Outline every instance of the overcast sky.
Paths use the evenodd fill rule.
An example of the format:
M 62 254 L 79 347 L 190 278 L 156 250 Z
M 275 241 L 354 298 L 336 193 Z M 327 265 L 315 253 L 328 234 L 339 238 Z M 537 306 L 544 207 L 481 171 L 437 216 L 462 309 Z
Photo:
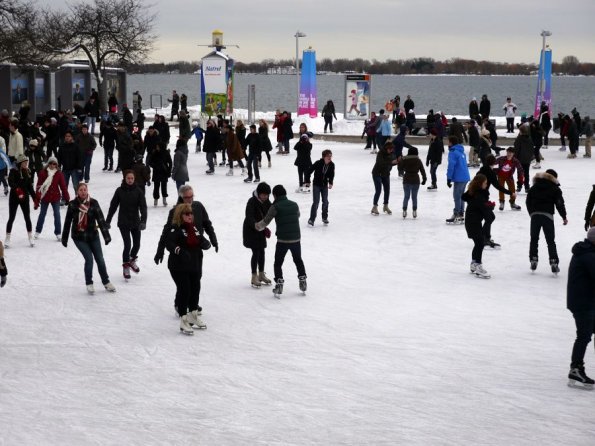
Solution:
M 548 42 L 553 51 L 554 61 L 560 62 L 564 56 L 573 55 L 583 62 L 595 62 L 595 0 L 495 0 L 489 1 L 467 0 L 374 0 L 370 1 L 336 0 L 296 0 L 292 1 L 266 0 L 226 0 L 218 2 L 183 0 L 158 0 L 151 9 L 157 14 L 156 32 L 159 36 L 151 57 L 151 62 L 194 61 L 208 53 L 209 49 L 197 45 L 210 43 L 212 30 L 224 31 L 224 44 L 238 44 L 240 48 L 228 47 L 227 53 L 239 62 L 252 62 L 267 59 L 290 59 L 295 57 L 295 33 L 298 29 L 308 35 L 300 40 L 300 51 L 310 46 L 317 52 L 317 59 L 327 58 L 402 59 L 417 57 L 430 57 L 440 61 L 456 57 L 488 61 L 538 63 L 542 28 L 553 32 Z M 54 7 L 65 7 L 65 0 L 40 0 L 40 4 L 50 4 Z

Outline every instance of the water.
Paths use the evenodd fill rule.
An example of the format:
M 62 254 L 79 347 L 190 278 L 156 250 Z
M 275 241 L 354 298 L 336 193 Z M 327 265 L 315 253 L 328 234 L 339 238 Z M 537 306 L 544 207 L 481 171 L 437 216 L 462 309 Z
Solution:
M 399 93 L 403 102 L 407 94 L 411 94 L 418 115 L 425 115 L 429 109 L 440 110 L 453 115 L 467 115 L 470 99 L 475 96 L 478 100 L 486 93 L 491 101 L 493 115 L 502 116 L 502 108 L 507 96 L 511 96 L 518 109 L 518 115 L 523 112 L 533 113 L 537 76 L 405 76 L 372 76 L 371 99 L 371 110 L 383 108 L 386 101 Z M 256 111 L 272 111 L 276 109 L 296 111 L 296 77 L 291 75 L 235 74 L 235 108 L 247 109 L 248 84 L 256 85 Z M 167 100 L 173 89 L 188 96 L 188 105 L 200 104 L 200 75 L 166 74 L 128 75 L 128 101 L 132 104 L 132 92 L 138 90 L 143 97 L 143 108 L 150 108 L 150 94 L 162 94 L 163 105 L 168 106 Z M 552 78 L 553 111 L 568 113 L 574 106 L 584 115 L 595 116 L 595 77 L 564 77 Z M 317 79 L 319 110 L 328 99 L 333 100 L 338 111 L 342 111 L 344 103 L 344 75 L 319 75 Z

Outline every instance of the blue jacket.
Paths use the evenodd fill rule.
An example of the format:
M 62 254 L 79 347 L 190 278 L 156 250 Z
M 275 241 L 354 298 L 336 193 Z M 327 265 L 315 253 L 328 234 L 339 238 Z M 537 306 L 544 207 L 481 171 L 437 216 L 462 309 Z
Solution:
M 383 119 L 380 125 L 379 129 L 379 133 L 384 136 L 390 136 L 392 131 L 392 127 L 391 122 L 387 119 L 385 120 Z
M 191 134 L 190 138 L 193 136 L 195 136 L 198 142 L 202 141 L 203 137 L 204 130 L 200 127 L 196 126 L 191 132 Z
M 454 182 L 468 182 L 470 178 L 469 170 L 467 166 L 467 161 L 463 146 L 461 144 L 457 144 L 449 147 L 447 174 L 447 180 Z

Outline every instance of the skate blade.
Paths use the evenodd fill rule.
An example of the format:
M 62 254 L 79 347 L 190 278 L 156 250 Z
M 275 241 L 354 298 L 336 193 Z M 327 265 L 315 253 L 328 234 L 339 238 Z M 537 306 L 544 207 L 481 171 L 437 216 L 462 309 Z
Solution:
M 569 379 L 567 383 L 568 387 L 575 388 L 583 390 L 593 390 L 593 386 L 592 384 L 584 383 L 571 379 Z
M 476 273 L 473 274 L 478 278 L 486 279 L 490 279 L 492 277 L 489 275 L 483 275 Z
M 261 285 L 251 284 L 251 287 L 256 289 L 260 289 Z
M 275 298 L 280 300 L 281 295 L 279 294 L 274 293 L 274 296 Z
M 180 332 L 185 335 L 190 336 L 194 335 L 194 334 L 193 330 L 192 332 L 184 331 L 184 330 L 180 328 Z
M 191 325 L 194 330 L 206 330 L 207 328 L 207 326 L 205 325 L 197 325 L 193 324 Z

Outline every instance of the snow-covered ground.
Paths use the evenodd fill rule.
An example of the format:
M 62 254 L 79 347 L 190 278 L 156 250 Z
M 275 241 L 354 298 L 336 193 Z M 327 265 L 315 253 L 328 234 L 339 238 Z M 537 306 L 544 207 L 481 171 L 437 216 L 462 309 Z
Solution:
M 306 227 L 312 197 L 294 193 L 298 178 L 292 156 L 272 155 L 273 168 L 262 168 L 261 179 L 272 185 L 283 183 L 302 211 L 302 244 L 309 288 L 306 297 L 299 292 L 296 271 L 289 254 L 284 265 L 286 284 L 281 300 L 274 299 L 270 287 L 250 288 L 250 251 L 242 247 L 242 227 L 245 205 L 255 186 L 243 183 L 238 168 L 231 178 L 221 166 L 214 176 L 206 176 L 204 154 L 189 155 L 190 183 L 210 214 L 220 242 L 220 252 L 206 251 L 201 299 L 207 329 L 190 337 L 181 335 L 173 311 L 174 286 L 165 263 L 155 266 L 153 256 L 169 207 L 153 207 L 150 192 L 147 230 L 143 232 L 138 274 L 125 284 L 120 270 L 122 241 L 114 224 L 111 244 L 103 249 L 116 293 L 86 294 L 82 258 L 72 242 L 66 250 L 53 239 L 51 215 L 35 248 L 28 247 L 22 215 L 18 214 L 6 254 L 10 281 L 0 292 L 0 445 L 233 445 L 250 444 L 273 445 L 592 445 L 595 434 L 593 415 L 595 393 L 567 388 L 566 381 L 574 332 L 572 316 L 565 308 L 565 288 L 571 245 L 584 237 L 583 212 L 593 180 L 593 160 L 567 160 L 555 147 L 544 151 L 544 167 L 558 170 L 569 214 L 567 227 L 556 215 L 557 242 L 562 270 L 557 278 L 549 271 L 545 241 L 540 244 L 541 265 L 531 274 L 528 261 L 529 221 L 521 194 L 522 211 L 498 211 L 492 234 L 503 249 L 484 253 L 484 264 L 493 279 L 481 280 L 469 275 L 471 244 L 462 226 L 447 226 L 443 220 L 452 213 L 452 191 L 445 186 L 445 165 L 440 167 L 438 192 L 420 191 L 418 219 L 400 217 L 402 187 L 396 174 L 391 178 L 393 215 L 370 216 L 373 189 L 370 172 L 375 159 L 362 145 L 314 141 L 313 160 L 326 148 L 332 149 L 338 173 L 330 197 L 330 226 Z M 97 148 L 89 189 L 105 211 L 121 176 L 101 172 L 103 151 Z M 268 246 L 266 271 L 273 276 L 274 235 Z M 586 357 L 587 373 L 595 375 L 592 343 Z M 0 196 L 0 215 L 7 219 L 7 198 Z M 174 184 L 169 182 L 170 202 L 174 202 Z M 424 161 L 427 147 L 420 147 Z

